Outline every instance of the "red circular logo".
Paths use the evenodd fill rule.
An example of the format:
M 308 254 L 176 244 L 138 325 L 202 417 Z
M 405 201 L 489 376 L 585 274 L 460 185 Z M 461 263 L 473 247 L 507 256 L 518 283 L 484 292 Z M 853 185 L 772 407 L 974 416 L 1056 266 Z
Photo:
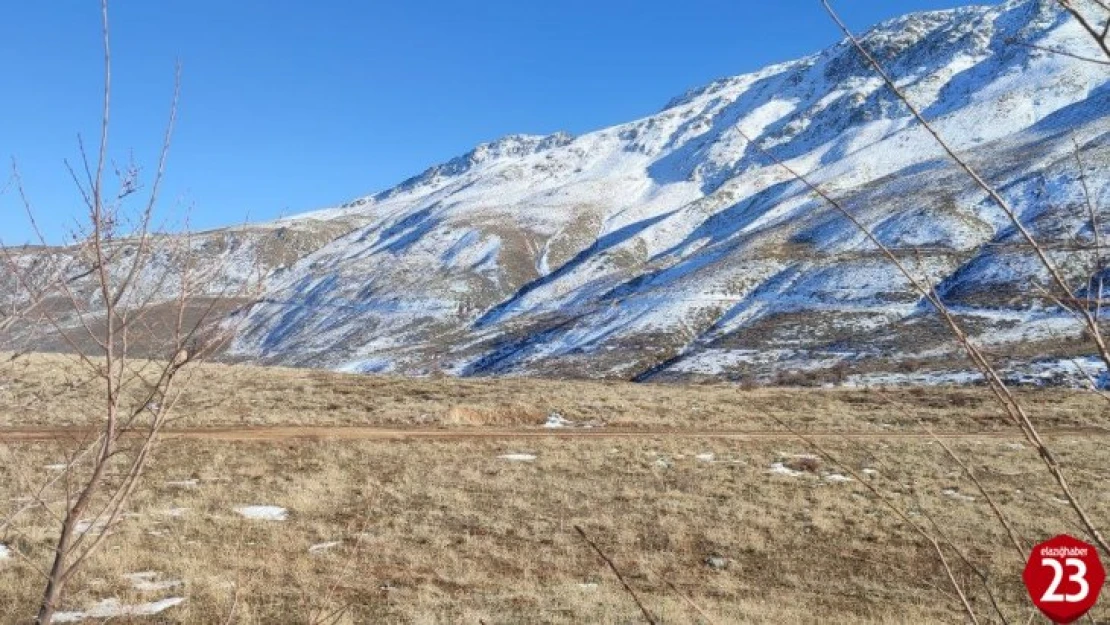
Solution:
M 1096 547 L 1067 535 L 1060 535 L 1034 547 L 1023 572 L 1023 579 L 1034 605 L 1054 622 L 1062 624 L 1072 623 L 1087 613 L 1097 601 L 1106 577 Z

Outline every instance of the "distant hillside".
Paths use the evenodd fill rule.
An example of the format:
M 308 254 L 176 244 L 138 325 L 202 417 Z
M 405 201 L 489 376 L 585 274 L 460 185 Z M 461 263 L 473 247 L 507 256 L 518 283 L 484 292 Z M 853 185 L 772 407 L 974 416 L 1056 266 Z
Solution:
M 1039 296 L 1039 269 L 1000 211 L 942 153 L 849 45 L 843 43 L 811 56 L 716 82 L 676 98 L 656 115 L 576 137 L 514 135 L 486 144 L 387 190 L 337 208 L 260 226 L 258 232 L 297 231 L 315 242 L 289 262 L 271 263 L 262 301 L 252 307 L 227 357 L 261 362 L 371 372 L 612 377 L 626 379 L 773 378 L 797 371 L 794 381 L 965 381 L 954 346 L 926 307 L 859 231 L 745 141 L 741 131 L 834 194 L 943 295 L 980 339 L 1008 361 L 1014 378 L 1072 383 L 1081 377 L 1068 359 L 1087 354 L 1076 323 Z M 862 38 L 931 121 L 1017 207 L 1026 225 L 1060 255 L 1074 280 L 1091 272 L 1093 235 L 1072 143 L 1077 139 L 1095 206 L 1110 202 L 1110 75 L 1108 68 L 1013 42 L 1099 54 L 1084 32 L 1052 1 L 1016 0 L 997 5 L 914 14 L 876 26 Z M 901 373 L 939 370 L 915 379 Z

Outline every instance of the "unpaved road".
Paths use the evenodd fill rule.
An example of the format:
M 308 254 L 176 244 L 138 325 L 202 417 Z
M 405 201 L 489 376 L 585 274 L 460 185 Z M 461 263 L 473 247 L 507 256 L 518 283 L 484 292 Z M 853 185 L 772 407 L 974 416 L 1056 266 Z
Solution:
M 797 440 L 798 435 L 784 430 L 730 430 L 578 428 L 501 427 L 443 428 L 396 428 L 369 426 L 246 426 L 224 427 L 166 428 L 159 436 L 166 439 L 185 439 L 225 441 L 358 440 L 437 440 L 550 438 L 565 439 L 635 439 L 668 438 L 725 439 L 741 441 L 774 440 Z M 0 443 L 86 440 L 95 435 L 93 429 L 73 427 L 26 427 L 22 428 L 0 428 Z M 840 431 L 817 430 L 801 432 L 808 438 L 827 441 L 844 440 L 931 440 L 935 434 L 917 431 Z M 937 432 L 934 436 L 947 440 L 1022 440 L 1022 434 L 1014 429 L 1008 430 L 969 432 Z M 1046 438 L 1070 437 L 1110 438 L 1110 430 L 1095 428 L 1046 428 L 1039 432 Z

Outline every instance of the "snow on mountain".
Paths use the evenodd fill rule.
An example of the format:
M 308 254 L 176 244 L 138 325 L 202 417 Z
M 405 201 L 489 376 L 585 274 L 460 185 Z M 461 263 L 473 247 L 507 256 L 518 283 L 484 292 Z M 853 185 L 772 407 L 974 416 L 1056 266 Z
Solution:
M 681 96 L 650 117 L 575 137 L 515 135 L 487 144 L 385 191 L 317 216 L 363 219 L 364 225 L 318 249 L 267 282 L 265 300 L 252 308 L 232 353 L 267 362 L 408 373 L 586 375 L 643 379 L 820 368 L 845 363 L 865 369 L 925 354 L 952 353 L 917 296 L 851 223 L 817 199 L 744 139 L 745 134 L 835 195 L 968 318 L 984 340 L 1016 322 L 1029 329 L 1030 341 L 1061 339 L 1037 333 L 1042 325 L 1059 331 L 1058 314 L 1035 296 L 1039 270 L 1002 213 L 955 167 L 846 42 L 817 54 L 714 83 Z M 1031 229 L 1055 246 L 1093 239 L 1071 140 L 1077 139 L 1096 206 L 1110 200 L 1110 74 L 1105 67 L 1014 43 L 1021 42 L 1097 56 L 1098 51 L 1081 28 L 1050 0 L 1014 0 L 1000 4 L 910 15 L 878 25 L 861 38 L 938 130 L 1005 192 Z M 1067 254 L 1066 265 L 1076 279 L 1090 269 L 1091 255 Z M 1011 310 L 1021 321 L 975 314 L 999 309 Z
M 676 98 L 656 115 L 582 135 L 513 135 L 478 147 L 387 190 L 338 207 L 261 226 L 308 229 L 341 222 L 354 228 L 268 276 L 262 301 L 250 308 L 229 354 L 234 358 L 369 372 L 592 376 L 642 379 L 758 375 L 849 366 L 862 374 L 955 359 L 951 342 L 907 283 L 856 228 L 746 141 L 744 134 L 834 195 L 952 304 L 980 340 L 1013 346 L 1013 359 L 1084 354 L 1077 328 L 1038 295 L 1043 275 L 1003 214 L 955 166 L 846 42 L 817 54 L 716 82 Z M 861 38 L 941 133 L 1015 204 L 1027 226 L 1054 247 L 1088 245 L 1094 240 L 1072 141 L 1077 141 L 1095 206 L 1110 201 L 1110 72 L 1106 67 L 1015 43 L 1062 49 L 1094 57 L 1100 53 L 1085 33 L 1052 0 L 1012 0 L 1001 4 L 915 14 L 880 24 Z M 1091 272 L 1091 253 L 1056 252 L 1073 279 Z

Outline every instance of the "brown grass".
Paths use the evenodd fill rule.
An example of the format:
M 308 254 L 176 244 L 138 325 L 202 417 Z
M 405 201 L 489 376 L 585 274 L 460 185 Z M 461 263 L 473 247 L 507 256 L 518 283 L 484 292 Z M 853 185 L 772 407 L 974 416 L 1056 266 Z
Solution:
M 474 426 L 539 425 L 545 422 L 548 414 L 534 406 L 523 402 L 514 402 L 489 406 L 479 405 L 452 405 L 438 422 L 452 426 Z
M 541 424 L 552 411 L 574 421 L 630 428 L 778 429 L 776 418 L 801 429 L 876 432 L 926 423 L 936 431 L 1005 429 L 1009 427 L 987 390 L 978 388 L 902 388 L 740 389 L 733 385 L 685 385 L 516 379 L 411 378 L 352 375 L 307 369 L 259 368 L 240 365 L 204 364 L 190 370 L 189 392 L 174 415 L 179 425 L 304 425 L 463 426 Z M 11 355 L 0 352 L 0 426 L 77 425 L 88 423 L 97 388 L 89 384 L 87 374 L 64 355 L 25 355 L 10 361 Z M 1015 391 L 1040 425 L 1047 427 L 1103 425 L 1110 423 L 1110 403 L 1086 392 L 1061 389 Z
M 164 440 L 130 513 L 74 584 L 63 609 L 81 609 L 113 596 L 128 604 L 179 594 L 186 602 L 144 622 L 221 623 L 234 605 L 234 623 L 307 622 L 314 613 L 345 608 L 342 623 L 637 623 L 639 610 L 573 527 L 580 524 L 614 561 L 647 606 L 663 623 L 697 623 L 700 618 L 668 582 L 720 622 L 910 623 L 962 621 L 963 615 L 931 550 L 859 483 L 828 480 L 842 468 L 805 459 L 812 450 L 795 441 L 696 439 L 662 435 L 631 439 L 570 439 L 229 442 Z M 423 423 L 473 429 L 489 424 L 531 426 L 556 409 L 569 418 L 642 426 L 761 428 L 768 411 L 799 427 L 891 433 L 890 439 L 824 441 L 825 446 L 921 522 L 932 519 L 991 576 L 998 597 L 1011 622 L 1025 622 L 1030 610 L 1009 538 L 968 479 L 938 444 L 895 436 L 922 430 L 902 410 L 927 419 L 933 429 L 974 432 L 993 428 L 993 408 L 982 391 L 958 389 L 742 391 L 725 387 L 642 386 L 513 380 L 479 381 L 364 378 L 305 371 L 213 366 L 201 370 L 180 425 L 227 423 Z M 1029 542 L 1061 532 L 1079 534 L 1032 450 L 1015 444 L 1015 440 L 970 437 L 947 442 L 968 463 L 1022 536 Z M 34 356 L 5 366 L 0 411 L 4 424 L 81 422 L 79 397 L 44 392 L 67 377 L 55 358 Z M 41 507 L 25 515 L 0 541 L 27 555 L 0 562 L 0 623 L 27 621 L 42 588 L 31 565 L 47 563 L 56 522 Z M 55 473 L 45 466 L 64 461 L 65 447 L 60 443 L 0 444 L 0 514 Z M 1110 457 L 1105 437 L 1054 437 L 1054 445 L 1075 477 L 1075 488 L 1105 527 L 1110 508 L 1104 489 Z M 1077 392 L 1028 392 L 1036 417 L 1048 425 L 1106 424 L 1102 405 Z M 183 583 L 182 588 L 146 593 L 133 590 L 123 575 L 148 569 Z M 245 521 L 233 509 L 247 504 L 275 504 L 291 511 L 286 522 Z M 976 609 L 989 616 L 988 600 L 970 570 L 956 568 Z M 796 478 L 767 472 L 778 461 L 804 473 Z M 510 452 L 532 452 L 535 462 L 513 462 L 497 457 Z M 332 541 L 341 545 L 310 555 L 309 546 Z M 52 488 L 44 497 L 56 507 L 64 492 Z M 724 568 L 707 566 L 709 556 L 725 558 Z M 38 410 L 17 403 L 42 396 Z M 168 516 L 170 508 L 188 508 L 182 517 Z M 170 482 L 197 479 L 195 489 Z M 1110 615 L 1096 607 L 1096 621 Z
M 574 534 L 573 525 L 583 525 L 618 564 L 653 612 L 669 623 L 696 622 L 695 614 L 664 585 L 670 581 L 721 622 L 802 622 L 819 613 L 824 622 L 953 622 L 961 617 L 930 551 L 858 484 L 829 482 L 827 466 L 797 478 L 767 474 L 767 468 L 782 454 L 808 451 L 797 445 L 659 440 L 582 443 L 531 440 L 526 448 L 506 443 L 388 443 L 304 442 L 292 445 L 179 442 L 163 449 L 132 512 L 93 564 L 75 583 L 66 608 L 84 608 L 106 597 L 148 601 L 179 592 L 188 601 L 165 614 L 165 622 L 220 623 L 239 587 L 237 623 L 303 622 L 312 610 L 350 604 L 352 622 L 543 623 L 634 622 L 637 610 L 593 554 Z M 1026 603 L 1017 561 L 984 503 L 942 495 L 943 489 L 974 493 L 937 445 L 892 442 L 868 449 L 830 445 L 857 469 L 876 468 L 875 478 L 914 514 L 931 514 L 992 573 L 1011 616 L 1021 616 Z M 1026 537 L 1035 539 L 1071 529 L 1030 453 L 994 442 L 955 444 L 956 452 L 992 465 L 981 478 Z M 57 446 L 37 444 L 0 449 L 0 500 L 5 503 L 51 473 L 43 467 L 62 458 Z M 0 565 L 0 622 L 24 621 L 33 611 L 40 586 L 28 567 L 12 560 Z M 1086 495 L 1101 492 L 1108 456 L 1103 442 L 1064 440 L 1068 461 L 1082 469 L 1079 487 Z M 20 524 L 25 536 L 7 539 L 39 563 L 48 556 L 50 519 L 40 510 Z M 146 569 L 185 583 L 182 589 L 154 594 L 132 591 L 122 575 Z M 291 510 L 287 522 L 246 521 L 232 511 L 243 504 L 277 504 Z M 519 450 L 537 454 L 535 463 L 513 463 L 497 456 Z M 729 566 L 716 571 L 704 563 L 711 554 L 726 557 Z M 1107 500 L 1091 496 L 1100 519 L 1109 518 Z M 311 544 L 341 541 L 334 550 L 309 554 Z M 197 478 L 197 488 L 170 487 L 166 482 Z M 189 508 L 180 519 L 165 515 L 171 507 Z M 984 595 L 970 583 L 978 607 L 986 609 Z M 714 452 L 718 462 L 698 461 L 693 455 Z

